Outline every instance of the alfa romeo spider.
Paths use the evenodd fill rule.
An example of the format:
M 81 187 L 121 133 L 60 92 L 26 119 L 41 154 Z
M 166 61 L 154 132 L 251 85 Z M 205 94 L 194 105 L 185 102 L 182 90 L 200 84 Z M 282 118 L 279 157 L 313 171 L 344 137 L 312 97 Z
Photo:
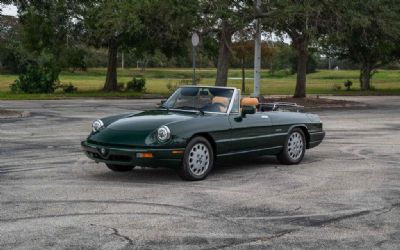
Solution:
M 291 103 L 259 103 L 258 98 L 241 97 L 240 90 L 232 87 L 185 86 L 179 88 L 162 104 L 157 109 L 139 112 L 133 112 L 102 118 L 93 122 L 92 130 L 87 139 L 81 142 L 82 149 L 88 157 L 96 162 L 105 163 L 108 168 L 114 171 L 123 172 L 132 170 L 135 166 L 152 167 L 164 167 L 175 168 L 183 179 L 193 181 L 205 179 L 217 161 L 222 161 L 239 157 L 252 157 L 266 155 L 276 155 L 279 161 L 284 164 L 297 164 L 301 162 L 307 149 L 315 147 L 321 143 L 325 135 L 322 124 L 318 115 L 302 112 L 301 107 Z

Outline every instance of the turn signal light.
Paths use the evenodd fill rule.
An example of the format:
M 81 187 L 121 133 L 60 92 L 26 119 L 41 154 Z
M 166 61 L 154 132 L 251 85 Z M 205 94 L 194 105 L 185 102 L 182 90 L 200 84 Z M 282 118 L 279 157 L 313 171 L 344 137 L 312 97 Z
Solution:
M 145 152 L 143 153 L 137 153 L 136 156 L 138 158 L 153 158 L 153 154 L 151 153 Z

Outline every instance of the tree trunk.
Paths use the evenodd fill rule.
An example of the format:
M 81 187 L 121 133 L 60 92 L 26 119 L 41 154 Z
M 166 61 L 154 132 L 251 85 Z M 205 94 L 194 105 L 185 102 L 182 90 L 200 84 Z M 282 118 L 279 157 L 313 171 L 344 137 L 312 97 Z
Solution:
M 226 21 L 223 21 L 221 31 L 219 35 L 219 49 L 218 56 L 217 71 L 217 75 L 215 85 L 218 86 L 227 86 L 227 82 L 230 56 L 231 56 L 230 47 L 232 43 L 232 32 Z
M 295 93 L 293 97 L 298 98 L 302 98 L 306 97 L 306 76 L 307 72 L 308 50 L 308 43 L 305 41 L 299 41 L 295 43 L 295 48 L 297 51 L 297 77 L 296 84 Z
M 371 68 L 369 65 L 363 65 L 361 70 L 360 71 L 360 89 L 363 90 L 370 90 L 371 88 L 370 81 L 371 77 L 371 73 L 372 69 Z
M 118 46 L 117 42 L 113 39 L 112 38 L 109 42 L 108 55 L 108 63 L 106 81 L 104 85 L 103 90 L 108 92 L 112 91 L 116 91 L 118 90 L 117 83 L 117 58 Z

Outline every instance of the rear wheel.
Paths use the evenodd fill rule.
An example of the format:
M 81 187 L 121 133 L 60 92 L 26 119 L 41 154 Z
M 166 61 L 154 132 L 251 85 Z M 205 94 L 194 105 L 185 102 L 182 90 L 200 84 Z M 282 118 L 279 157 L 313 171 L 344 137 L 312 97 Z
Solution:
M 294 128 L 290 133 L 287 138 L 283 149 L 281 153 L 276 156 L 281 163 L 289 165 L 293 164 L 297 164 L 301 162 L 305 154 L 306 146 L 306 142 L 304 132 L 299 128 Z
M 208 140 L 203 137 L 197 136 L 192 139 L 188 144 L 186 148 L 183 160 L 182 165 L 179 171 L 179 174 L 182 179 L 192 181 L 196 181 L 205 179 L 211 170 L 213 166 L 214 162 L 214 153 L 211 145 Z
M 109 169 L 116 172 L 127 172 L 132 170 L 135 166 L 131 166 L 119 165 L 110 164 L 106 164 Z

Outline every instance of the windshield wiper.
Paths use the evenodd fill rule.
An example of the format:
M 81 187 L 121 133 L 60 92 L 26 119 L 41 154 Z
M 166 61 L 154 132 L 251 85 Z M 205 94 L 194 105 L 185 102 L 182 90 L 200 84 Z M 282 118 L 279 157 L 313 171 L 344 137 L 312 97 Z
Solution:
M 190 110 L 197 111 L 202 115 L 204 115 L 204 111 L 199 108 L 197 108 L 189 106 L 179 106 L 181 107 L 176 107 L 173 109 L 180 109 L 186 111 L 184 110 L 192 111 Z

